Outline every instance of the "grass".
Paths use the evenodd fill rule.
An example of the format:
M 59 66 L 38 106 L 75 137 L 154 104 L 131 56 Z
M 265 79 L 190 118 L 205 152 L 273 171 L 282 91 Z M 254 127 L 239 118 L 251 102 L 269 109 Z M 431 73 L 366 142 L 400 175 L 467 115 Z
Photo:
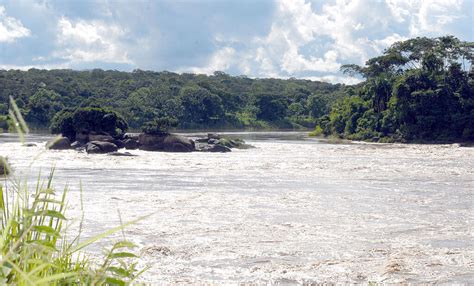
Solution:
M 58 193 L 53 186 L 54 168 L 50 173 L 47 179 L 43 179 L 39 175 L 35 187 L 31 190 L 27 183 L 11 176 L 7 177 L 11 169 L 4 158 L 0 156 L 2 165 L 7 171 L 4 178 L 4 185 L 0 184 L 0 285 L 127 285 L 133 283 L 147 269 L 138 269 L 137 264 L 138 257 L 133 251 L 136 246 L 124 238 L 114 243 L 105 250 L 104 256 L 98 259 L 93 259 L 84 252 L 85 248 L 114 233 L 122 230 L 127 226 L 147 217 L 145 216 L 118 226 L 86 240 L 81 241 L 82 223 L 82 218 L 76 236 L 69 237 L 68 226 L 66 197 L 68 192 L 67 188 Z M 29 131 L 13 99 L 10 101 L 12 109 L 8 112 L 22 143 L 24 143 L 24 137 Z
M 84 241 L 80 241 L 81 229 L 74 238 L 68 238 L 66 213 L 67 207 L 66 201 L 67 189 L 58 194 L 52 185 L 53 170 L 46 181 L 39 179 L 33 192 L 26 185 L 18 181 L 0 187 L 0 283 L 13 285 L 126 285 L 135 280 L 144 270 L 137 270 L 137 257 L 133 252 L 135 245 L 126 239 L 114 243 L 100 260 L 92 260 L 83 252 L 84 248 L 136 221 L 121 225 Z

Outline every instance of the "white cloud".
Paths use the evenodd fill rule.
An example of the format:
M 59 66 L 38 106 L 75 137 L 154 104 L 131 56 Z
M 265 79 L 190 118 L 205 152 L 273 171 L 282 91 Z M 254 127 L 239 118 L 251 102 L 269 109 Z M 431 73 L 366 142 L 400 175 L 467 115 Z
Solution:
M 325 75 L 327 76 L 323 76 L 317 77 L 319 76 L 313 76 L 303 77 L 303 79 L 305 79 L 315 81 L 321 81 L 333 83 L 343 83 L 349 85 L 360 83 L 362 80 L 359 78 L 347 76 L 329 75 Z
M 5 42 L 10 43 L 20 38 L 30 36 L 30 30 L 24 27 L 22 23 L 18 20 L 12 17 L 7 16 L 4 6 L 0 6 L 0 42 Z
M 316 10 L 311 3 L 304 0 L 277 0 L 277 9 L 269 33 L 265 36 L 256 38 L 250 43 L 239 43 L 245 46 L 223 56 L 223 50 L 239 44 L 238 39 L 227 40 L 220 34 L 217 43 L 224 48 L 219 49 L 211 56 L 207 65 L 200 69 L 210 74 L 216 66 L 216 59 L 220 59 L 220 69 L 236 69 L 250 76 L 279 77 L 284 78 L 294 76 L 334 82 L 355 83 L 360 79 L 344 77 L 339 71 L 340 66 L 347 63 L 364 64 L 368 59 L 381 53 L 393 43 L 405 40 L 413 36 L 428 34 L 442 35 L 447 25 L 456 20 L 463 0 L 387 0 L 383 1 L 365 0 L 337 0 L 325 2 Z
M 190 71 L 194 73 L 212 74 L 215 71 L 223 71 L 228 69 L 232 65 L 237 63 L 232 60 L 235 53 L 235 49 L 228 47 L 226 47 L 221 49 L 214 53 L 209 62 L 207 66 L 203 67 L 198 67 L 186 68 L 181 71 Z
M 100 21 L 88 21 L 80 20 L 75 22 L 63 17 L 58 22 L 58 32 L 57 41 L 58 49 L 53 56 L 75 62 L 93 62 L 98 61 L 112 63 L 121 63 L 130 64 L 132 63 L 128 56 L 125 46 L 120 42 L 126 33 L 120 26 Z
M 426 32 L 435 33 L 442 33 L 446 25 L 451 23 L 457 18 L 462 5 L 462 0 L 425 0 L 417 2 L 418 13 L 415 14 L 415 18 L 411 26 L 411 35 L 421 35 Z

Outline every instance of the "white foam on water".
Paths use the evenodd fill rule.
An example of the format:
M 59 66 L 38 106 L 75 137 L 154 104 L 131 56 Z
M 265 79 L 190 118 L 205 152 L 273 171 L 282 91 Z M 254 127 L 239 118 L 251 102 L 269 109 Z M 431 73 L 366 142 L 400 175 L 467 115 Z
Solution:
M 55 184 L 59 188 L 69 183 L 69 214 L 75 230 L 80 217 L 79 182 L 83 184 L 85 217 L 83 237 L 91 236 L 119 224 L 117 209 L 126 221 L 147 214 L 155 214 L 125 230 L 126 237 L 138 243 L 142 254 L 142 263 L 152 266 L 141 279 L 146 282 L 235 284 L 245 282 L 295 284 L 307 282 L 327 282 L 358 283 L 370 281 L 388 283 L 474 283 L 473 205 L 474 193 L 474 149 L 454 145 L 380 144 L 350 143 L 334 144 L 319 140 L 287 140 L 285 133 L 267 133 L 273 140 L 254 139 L 251 143 L 258 148 L 222 154 L 210 153 L 166 153 L 131 150 L 138 157 L 116 157 L 104 155 L 89 155 L 72 151 L 44 151 L 44 137 L 36 137 L 37 147 L 24 147 L 19 143 L 8 141 L 0 144 L 0 154 L 7 155 L 18 177 L 36 177 L 39 170 L 46 175 L 54 162 L 56 167 Z M 100 247 L 88 249 L 93 254 L 100 254 Z

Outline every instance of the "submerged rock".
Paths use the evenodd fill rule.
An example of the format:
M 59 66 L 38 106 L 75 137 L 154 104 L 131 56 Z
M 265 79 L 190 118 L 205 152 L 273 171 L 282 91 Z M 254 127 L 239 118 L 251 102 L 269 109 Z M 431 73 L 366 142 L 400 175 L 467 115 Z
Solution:
M 113 156 L 118 156 L 133 157 L 137 156 L 139 155 L 132 154 L 129 152 L 111 152 L 113 153 L 109 153 L 108 155 Z
M 48 149 L 60 150 L 71 149 L 71 144 L 70 140 L 66 137 L 59 136 L 47 142 L 46 147 Z
M 125 149 L 129 149 L 134 150 L 132 149 L 137 149 L 139 148 L 139 144 L 138 140 L 136 140 L 129 138 L 130 139 L 126 139 L 122 142 L 124 143 L 124 147 Z

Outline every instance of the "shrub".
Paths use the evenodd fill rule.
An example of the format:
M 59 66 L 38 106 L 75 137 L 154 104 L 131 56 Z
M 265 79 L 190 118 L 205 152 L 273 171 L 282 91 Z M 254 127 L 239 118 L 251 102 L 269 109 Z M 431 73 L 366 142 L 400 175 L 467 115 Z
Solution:
M 128 125 L 124 119 L 119 115 L 116 112 L 102 108 L 92 107 L 88 107 L 84 108 L 81 108 L 74 110 L 67 109 L 57 113 L 53 119 L 50 128 L 52 133 L 60 133 L 64 136 L 74 141 L 77 133 L 82 132 L 88 133 L 92 132 L 101 133 L 106 133 L 114 137 L 119 137 L 128 129 Z
M 321 126 L 317 125 L 315 129 L 313 129 L 315 130 L 311 132 L 310 131 L 309 136 L 319 136 L 324 135 L 323 128 L 322 130 Z
M 142 126 L 142 131 L 147 134 L 159 135 L 163 135 L 168 134 L 169 129 L 178 125 L 178 120 L 174 118 L 168 117 L 163 117 L 154 120 L 150 122 L 145 123 L 143 127 Z

